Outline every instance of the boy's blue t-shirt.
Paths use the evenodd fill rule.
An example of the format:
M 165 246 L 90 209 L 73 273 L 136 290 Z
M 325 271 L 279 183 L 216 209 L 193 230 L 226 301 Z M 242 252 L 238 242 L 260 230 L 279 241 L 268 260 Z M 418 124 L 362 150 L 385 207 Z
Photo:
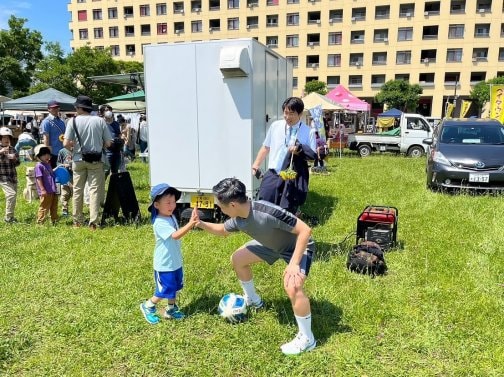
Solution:
M 170 236 L 178 229 L 178 225 L 174 216 L 166 217 L 160 216 L 158 215 L 153 224 L 155 239 L 155 244 L 153 264 L 154 270 L 163 272 L 164 271 L 174 271 L 182 267 L 182 259 L 181 244 L 180 240 L 175 240 Z

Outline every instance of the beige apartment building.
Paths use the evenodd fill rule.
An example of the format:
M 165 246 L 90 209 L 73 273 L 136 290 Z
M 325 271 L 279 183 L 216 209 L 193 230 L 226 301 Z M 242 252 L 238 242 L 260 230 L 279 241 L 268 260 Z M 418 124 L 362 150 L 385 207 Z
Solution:
M 234 38 L 255 38 L 292 61 L 294 95 L 302 95 L 305 83 L 314 79 L 326 82 L 330 89 L 341 83 L 357 96 L 371 103 L 374 112 L 381 112 L 381 105 L 373 103 L 373 98 L 387 80 L 402 79 L 422 85 L 423 93 L 418 112 L 428 116 L 443 116 L 446 100 L 466 98 L 475 84 L 504 74 L 504 0 L 465 0 L 421 1 L 403 0 L 395 1 L 327 0 L 161 0 L 71 0 L 68 6 L 71 16 L 69 27 L 73 35 L 71 47 L 75 49 L 88 44 L 100 48 L 110 48 L 113 56 L 123 60 L 131 59 L 142 61 L 143 45 Z

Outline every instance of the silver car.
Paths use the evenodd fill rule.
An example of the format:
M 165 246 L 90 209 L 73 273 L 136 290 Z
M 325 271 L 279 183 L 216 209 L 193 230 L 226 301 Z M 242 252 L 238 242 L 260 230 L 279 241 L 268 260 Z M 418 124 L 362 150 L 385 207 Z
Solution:
M 424 143 L 430 146 L 430 153 L 427 159 L 427 187 L 431 189 L 457 189 L 464 188 L 480 190 L 504 190 L 504 127 L 499 121 L 490 119 L 470 119 L 445 119 L 437 128 L 432 138 L 425 139 Z

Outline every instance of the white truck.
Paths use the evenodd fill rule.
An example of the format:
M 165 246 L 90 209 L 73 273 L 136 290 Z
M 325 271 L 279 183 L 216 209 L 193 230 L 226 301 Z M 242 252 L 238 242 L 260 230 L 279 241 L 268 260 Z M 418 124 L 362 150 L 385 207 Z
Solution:
M 421 157 L 426 153 L 428 146 L 423 143 L 423 139 L 430 137 L 432 134 L 432 128 L 425 118 L 418 114 L 403 113 L 399 121 L 399 126 L 396 130 L 397 135 L 392 135 L 390 131 L 383 133 L 353 133 L 348 135 L 348 145 L 349 149 L 358 151 L 361 157 L 369 156 L 373 151 L 403 153 L 411 157 Z
M 149 126 L 149 158 L 151 187 L 164 181 L 183 192 L 179 204 L 182 220 L 186 219 L 195 205 L 206 219 L 214 218 L 216 212 L 211 188 L 223 178 L 236 177 L 244 183 L 252 197 L 259 187 L 260 181 L 253 177 L 251 167 L 265 137 L 269 125 L 282 117 L 281 104 L 292 94 L 292 68 L 286 59 L 254 39 L 231 39 L 225 40 L 149 45 L 144 47 L 144 66 L 146 103 Z

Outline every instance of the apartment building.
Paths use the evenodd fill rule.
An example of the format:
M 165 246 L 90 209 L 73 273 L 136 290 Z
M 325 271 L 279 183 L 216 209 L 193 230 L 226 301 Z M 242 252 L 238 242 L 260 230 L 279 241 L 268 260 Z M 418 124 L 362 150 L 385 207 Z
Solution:
M 455 97 L 466 98 L 475 84 L 504 74 L 504 0 L 467 0 L 421 1 L 295 0 L 71 0 L 67 7 L 71 15 L 69 27 L 73 35 L 71 46 L 74 50 L 87 44 L 99 48 L 110 48 L 113 56 L 123 60 L 132 59 L 141 61 L 143 46 L 150 44 L 211 40 L 229 38 L 255 38 L 289 59 L 293 66 L 293 95 L 302 95 L 305 83 L 314 79 L 326 82 L 329 89 L 339 84 L 346 86 L 358 97 L 371 103 L 375 112 L 381 111 L 381 105 L 373 103 L 373 98 L 387 80 L 402 79 L 422 85 L 423 93 L 418 111 L 424 115 L 441 116 L 444 112 L 445 102 Z

